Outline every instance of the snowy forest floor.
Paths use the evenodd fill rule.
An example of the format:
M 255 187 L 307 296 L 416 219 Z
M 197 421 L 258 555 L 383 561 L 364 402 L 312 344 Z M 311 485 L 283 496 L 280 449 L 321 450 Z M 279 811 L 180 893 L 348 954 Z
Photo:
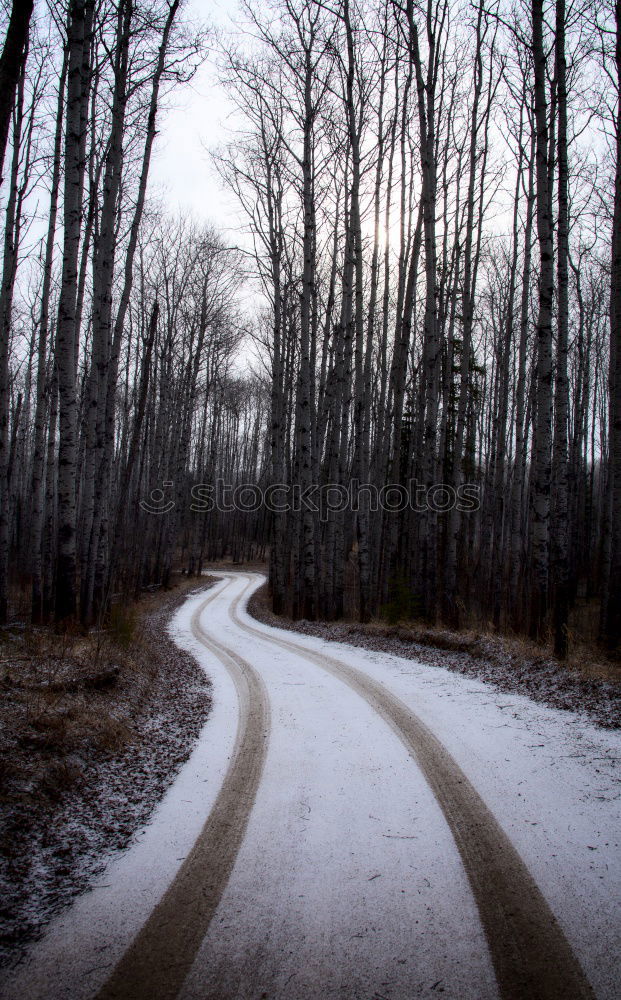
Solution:
M 116 610 L 106 631 L 65 637 L 14 622 L 0 633 L 0 872 L 0 965 L 19 962 L 25 943 L 38 935 L 51 917 L 94 881 L 106 864 L 108 852 L 127 846 L 136 829 L 144 823 L 190 753 L 208 715 L 211 702 L 208 680 L 190 655 L 181 651 L 168 635 L 167 626 L 172 614 L 199 582 L 195 579 L 179 581 L 173 590 L 146 595 L 132 607 Z M 207 578 L 201 580 L 201 589 L 210 584 Z
M 559 709 L 582 712 L 594 723 L 605 728 L 621 728 L 621 668 L 614 664 L 576 663 L 565 666 L 533 643 L 521 639 L 474 631 L 452 632 L 445 629 L 428 629 L 409 624 L 388 625 L 384 623 L 326 622 L 294 621 L 274 614 L 270 609 L 267 583 L 251 596 L 247 611 L 259 621 L 279 628 L 389 654 L 444 668 L 490 683 L 499 691 L 525 695 L 540 703 Z M 599 671 L 606 676 L 596 676 Z

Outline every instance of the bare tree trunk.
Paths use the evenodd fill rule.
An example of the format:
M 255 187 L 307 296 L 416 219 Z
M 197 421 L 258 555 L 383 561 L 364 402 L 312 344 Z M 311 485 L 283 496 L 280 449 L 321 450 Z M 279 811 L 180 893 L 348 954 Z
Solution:
M 312 41 L 308 41 L 304 56 L 304 113 L 302 175 L 303 245 L 302 253 L 303 257 L 302 289 L 300 297 L 300 358 L 297 400 L 299 481 L 300 491 L 303 496 L 312 484 L 311 372 L 310 368 L 314 361 L 310 354 L 311 311 L 314 294 L 315 272 L 314 261 L 316 236 L 313 185 L 313 150 L 312 141 L 314 113 L 312 91 L 313 76 L 311 51 Z M 305 618 L 312 620 L 316 617 L 315 582 L 315 526 L 313 513 L 305 504 L 301 513 L 301 580 L 302 584 L 301 611 Z
M 55 616 L 59 623 L 76 615 L 76 469 L 77 465 L 76 334 L 76 304 L 78 261 L 81 227 L 83 177 L 85 168 L 83 134 L 85 126 L 82 112 L 85 88 L 89 83 L 84 77 L 84 53 L 88 45 L 93 13 L 92 0 L 72 0 L 68 40 L 69 50 L 65 148 L 64 221 L 63 262 L 58 314 L 56 350 L 59 402 L 58 505 L 58 545 L 56 571 Z
M 549 605 L 549 546 L 551 471 L 552 376 L 552 317 L 554 281 L 551 206 L 549 194 L 549 153 L 548 112 L 546 94 L 546 60 L 543 38 L 543 0 L 532 0 L 532 30 L 534 73 L 534 91 L 536 142 L 536 211 L 540 261 L 538 313 L 536 326 L 537 352 L 536 382 L 537 386 L 533 473 L 532 508 L 532 576 L 529 629 L 531 637 L 538 639 L 543 637 Z
M 475 205 L 476 181 L 479 158 L 478 140 L 479 124 L 479 107 L 483 84 L 482 38 L 483 8 L 482 2 L 478 7 L 476 30 L 476 43 L 473 102 L 470 117 L 469 169 L 466 208 L 463 273 L 463 288 L 461 306 L 462 334 L 459 393 L 453 451 L 451 482 L 456 494 L 463 482 L 463 457 L 468 399 L 470 395 L 470 370 L 472 347 L 472 332 L 474 313 L 474 291 L 473 274 L 477 273 L 473 257 L 475 229 Z M 455 503 L 448 514 L 448 521 L 444 573 L 443 598 L 443 615 L 447 623 L 457 629 L 460 623 L 458 565 L 458 546 L 461 524 L 461 512 Z
M 47 623 L 52 619 L 54 608 L 54 593 L 55 571 L 57 509 L 57 483 L 56 438 L 58 414 L 58 383 L 55 362 L 52 358 L 52 371 L 49 388 L 49 419 L 47 435 L 46 454 L 44 521 L 42 567 L 42 620 Z
M 554 577 L 553 601 L 554 605 L 554 652 L 561 659 L 566 658 L 568 645 L 569 583 L 568 430 L 568 370 L 569 286 L 568 277 L 569 240 L 569 192 L 567 134 L 567 81 L 565 45 L 565 0 L 556 0 L 555 71 L 557 87 L 558 121 L 558 211 L 557 234 L 557 279 L 558 291 L 557 314 L 557 347 L 554 410 L 554 443 L 552 477 L 553 487 L 553 501 L 552 562 Z
M 0 57 L 0 183 L 2 185 L 4 162 L 11 120 L 19 78 L 24 65 L 27 50 L 30 21 L 33 8 L 33 0 L 13 0 L 7 33 L 2 53 Z
M 273 338 L 272 353 L 270 430 L 271 436 L 271 486 L 278 487 L 284 484 L 284 447 L 285 425 L 284 400 L 284 349 L 282 268 L 283 238 L 281 217 L 282 201 L 280 186 L 273 178 L 273 167 L 268 153 L 266 157 L 268 209 L 268 236 L 270 248 L 270 260 L 273 291 Z M 272 543 L 270 557 L 270 583 L 274 613 L 280 614 L 284 613 L 286 581 L 285 552 L 286 511 L 280 510 L 281 504 L 277 495 L 272 494 Z
M 9 349 L 11 334 L 14 292 L 17 269 L 18 231 L 21 208 L 19 204 L 19 173 L 21 150 L 24 96 L 24 74 L 22 70 L 19 81 L 13 128 L 13 152 L 10 177 L 10 186 L 4 227 L 2 279 L 0 289 L 0 624 L 6 621 L 8 609 L 10 526 L 11 500 L 9 486 L 10 443 L 9 438 L 9 403 L 10 395 L 9 372 Z
M 615 183 L 611 262 L 610 308 L 609 426 L 607 487 L 605 501 L 607 543 L 600 631 L 602 641 L 609 650 L 617 651 L 621 642 L 621 359 L 621 124 L 620 120 L 621 110 L 617 105 Z M 615 50 L 616 85 L 621 88 L 621 2 L 617 0 L 615 7 L 616 35 Z
M 369 468 L 369 444 L 367 416 L 370 400 L 367 390 L 368 380 L 368 356 L 365 348 L 363 302 L 363 257 L 360 198 L 361 170 L 361 157 L 359 123 L 362 113 L 355 100 L 356 55 L 349 0 L 343 0 L 343 20 L 346 34 L 347 68 L 345 102 L 352 171 L 350 193 L 350 227 L 354 282 L 353 311 L 354 337 L 354 456 L 353 475 L 354 481 L 363 484 L 367 483 Z M 359 619 L 367 622 L 369 615 L 370 585 L 369 507 L 367 490 L 361 490 L 356 500 L 355 519 L 358 551 L 359 599 Z M 360 94 L 357 101 L 363 101 Z
M 429 488 L 433 485 L 437 464 L 437 419 L 439 404 L 441 346 L 437 307 L 436 192 L 437 186 L 436 151 L 436 96 L 438 40 L 436 36 L 438 26 L 447 14 L 444 4 L 438 7 L 429 0 L 426 11 L 427 53 L 427 71 L 424 75 L 420 51 L 418 28 L 415 21 L 412 0 L 408 0 L 409 45 L 416 76 L 421 159 L 424 252 L 425 250 L 425 293 L 423 371 L 425 409 L 424 414 L 423 453 L 420 464 L 425 485 Z M 428 506 L 423 514 L 422 535 L 422 576 L 424 608 L 427 619 L 433 623 L 437 613 L 438 586 L 437 573 L 437 512 Z
M 112 107 L 112 123 L 105 166 L 101 214 L 93 256 L 93 309 L 91 366 L 88 378 L 85 421 L 86 429 L 86 446 L 83 494 L 83 530 L 80 615 L 83 621 L 87 623 L 91 619 L 95 570 L 99 537 L 95 505 L 107 502 L 104 496 L 95 497 L 96 472 L 101 464 L 105 445 L 105 421 L 109 356 L 111 344 L 112 302 L 118 205 L 123 155 L 123 135 L 127 97 L 129 46 L 133 9 L 132 0 L 122 0 L 118 7 L 114 65 L 114 89 Z
M 49 317 L 53 259 L 57 217 L 61 159 L 62 127 L 67 69 L 67 51 L 65 50 L 59 85 L 48 224 L 45 251 L 39 322 L 39 331 L 35 418 L 34 423 L 34 445 L 31 487 L 32 493 L 31 525 L 32 621 L 36 624 L 42 620 L 43 610 L 43 557 L 42 550 L 45 485 L 44 473 L 45 463 L 45 417 L 47 389 L 47 366 L 49 339 Z
M 524 228 L 524 242 L 520 312 L 520 333 L 518 346 L 515 418 L 514 468 L 511 492 L 511 522 L 509 603 L 512 626 L 517 630 L 523 627 L 522 603 L 523 577 L 525 558 L 525 527 L 524 506 L 528 435 L 525 420 L 526 388 L 527 377 L 526 368 L 527 340 L 528 335 L 531 281 L 532 239 L 535 198 L 534 160 L 536 137 L 532 134 L 529 159 L 526 216 Z

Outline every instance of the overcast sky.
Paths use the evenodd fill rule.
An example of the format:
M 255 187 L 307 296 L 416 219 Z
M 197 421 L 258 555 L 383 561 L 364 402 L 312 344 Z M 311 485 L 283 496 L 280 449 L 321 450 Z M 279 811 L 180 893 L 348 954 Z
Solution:
M 169 99 L 169 107 L 161 116 L 159 122 L 160 133 L 155 147 L 150 180 L 151 194 L 160 194 L 171 210 L 189 210 L 202 220 L 213 222 L 218 228 L 227 230 L 231 235 L 239 227 L 240 217 L 236 201 L 223 187 L 211 162 L 207 150 L 216 147 L 225 140 L 230 121 L 231 109 L 226 102 L 224 93 L 217 85 L 213 56 L 207 62 L 197 73 L 191 84 L 183 86 Z M 187 0 L 184 13 L 193 19 L 227 30 L 232 30 L 231 17 L 237 12 L 237 0 Z

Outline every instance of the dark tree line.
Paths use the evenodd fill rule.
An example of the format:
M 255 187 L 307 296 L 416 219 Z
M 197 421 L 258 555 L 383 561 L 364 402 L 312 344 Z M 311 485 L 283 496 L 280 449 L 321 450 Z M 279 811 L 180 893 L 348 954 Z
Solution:
M 3 219 L 0 382 L 0 613 L 28 587 L 33 621 L 98 620 L 113 597 L 165 582 L 175 566 L 197 573 L 211 558 L 268 559 L 274 609 L 300 617 L 372 616 L 398 601 L 403 613 L 458 627 L 476 619 L 553 641 L 558 656 L 566 655 L 571 610 L 579 596 L 599 603 L 601 640 L 617 649 L 621 618 L 621 168 L 619 129 L 620 6 L 547 2 L 367 0 L 269 0 L 245 9 L 246 40 L 218 44 L 222 82 L 237 108 L 234 134 L 215 156 L 222 177 L 238 196 L 247 220 L 246 251 L 233 250 L 214 230 L 168 215 L 148 195 L 149 171 L 163 100 L 190 79 L 205 54 L 205 37 L 187 24 L 176 0 L 41 0 L 33 12 L 17 1 L 9 12 L 0 62 Z M 230 491 L 245 484 L 310 498 L 294 505 L 230 503 Z M 252 259 L 257 286 L 250 317 L 241 316 L 238 291 Z
M 222 527 L 214 524 L 190 532 L 177 512 L 165 518 L 140 505 L 163 481 L 179 492 L 195 464 L 218 474 L 225 450 L 255 422 L 257 390 L 232 367 L 243 329 L 235 303 L 240 270 L 237 252 L 229 250 L 213 230 L 169 216 L 146 196 L 162 98 L 188 81 L 204 56 L 204 37 L 183 21 L 179 0 L 78 0 L 37 4 L 29 29 L 29 5 L 16 1 L 11 9 L 0 67 L 9 164 L 3 189 L 4 248 L 0 308 L 2 326 L 0 450 L 0 614 L 5 621 L 10 603 L 29 587 L 32 621 L 97 621 L 115 595 L 167 580 L 180 536 L 193 564 L 222 549 Z
M 517 5 L 443 2 L 275 2 L 246 8 L 254 41 L 242 55 L 236 46 L 222 52 L 222 76 L 245 122 L 219 156 L 221 171 L 246 208 L 263 287 L 271 305 L 271 328 L 264 347 L 271 367 L 271 472 L 274 483 L 416 485 L 429 497 L 454 497 L 468 485 L 479 488 L 478 510 L 429 502 L 419 510 L 374 510 L 364 490 L 356 507 L 331 511 L 327 518 L 309 509 L 274 514 L 270 577 L 275 609 L 311 617 L 377 613 L 399 589 L 409 592 L 411 612 L 458 627 L 474 615 L 543 639 L 551 629 L 557 654 L 566 655 L 569 613 L 578 593 L 601 598 L 601 637 L 611 649 L 619 644 L 620 591 L 619 394 L 619 8 L 537 1 Z

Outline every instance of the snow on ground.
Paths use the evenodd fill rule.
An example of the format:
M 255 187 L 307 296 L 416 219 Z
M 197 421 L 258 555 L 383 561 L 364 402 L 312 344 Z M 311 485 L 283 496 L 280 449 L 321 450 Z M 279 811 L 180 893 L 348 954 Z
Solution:
M 605 728 L 621 728 L 621 676 L 614 681 L 593 672 L 598 670 L 614 677 L 614 664 L 589 664 L 588 671 L 565 665 L 544 652 L 534 643 L 493 633 L 452 632 L 446 629 L 431 629 L 400 625 L 386 625 L 376 622 L 364 624 L 341 621 L 329 622 L 285 619 L 275 615 L 269 607 L 265 588 L 259 588 L 249 601 L 248 608 L 253 617 L 266 624 L 315 637 L 390 654 L 433 666 L 440 666 L 469 677 L 491 684 L 499 691 L 528 695 L 533 700 L 549 706 L 583 713 L 592 721 Z
M 313 663 L 270 642 L 271 629 L 242 612 L 240 618 L 265 633 L 265 642 L 243 631 L 229 616 L 231 602 L 247 586 L 247 576 L 218 584 L 201 620 L 205 630 L 249 661 L 262 676 L 271 701 L 272 725 L 266 764 L 249 825 L 229 883 L 181 994 L 182 1000 L 241 998 L 406 998 L 443 994 L 456 1000 L 482 1000 L 498 996 L 489 955 L 472 895 L 445 819 L 417 767 L 389 726 L 351 689 Z M 338 658 L 376 678 L 411 707 L 445 744 L 517 847 L 550 904 L 601 1000 L 618 996 L 621 869 L 619 839 L 621 733 L 599 730 L 579 715 L 546 708 L 520 696 L 501 693 L 485 683 L 412 660 L 286 632 L 286 639 Z M 216 796 L 234 741 L 237 717 L 234 686 L 224 666 L 191 636 L 190 619 L 204 597 L 193 596 L 176 615 L 173 628 L 177 641 L 196 656 L 213 681 L 213 710 L 192 755 L 133 848 L 111 860 L 98 887 L 53 923 L 46 938 L 31 950 L 28 962 L 5 987 L 5 997 L 80 999 L 94 994 L 167 885 L 195 839 Z
M 234 741 L 237 716 L 234 687 L 223 667 L 189 637 L 183 645 L 193 651 L 213 682 L 213 703 L 209 718 L 193 751 L 153 814 L 150 822 L 136 832 L 129 850 L 113 853 L 92 890 L 77 899 L 73 906 L 54 919 L 42 940 L 30 948 L 25 961 L 0 984 L 0 995 L 31 1000 L 40 997 L 74 1000 L 92 996 L 122 953 L 128 942 L 142 925 L 191 847 L 217 794 Z M 189 622 L 192 610 L 207 597 L 205 591 L 190 598 L 180 609 L 181 621 Z M 225 584 L 216 584 L 214 591 Z
M 127 847 L 135 830 L 143 825 L 190 752 L 210 709 L 209 685 L 197 665 L 174 645 L 166 631 L 171 614 L 188 595 L 176 591 L 147 598 L 139 607 L 135 647 L 102 645 L 100 667 L 114 663 L 119 674 L 111 686 L 85 686 L 81 679 L 93 677 L 98 636 L 57 653 L 61 640 L 51 647 L 57 658 L 48 660 L 40 653 L 27 668 L 18 660 L 10 679 L 2 676 L 3 700 L 0 722 L 0 755 L 4 758 L 0 798 L 0 965 L 17 965 L 29 940 L 38 937 L 47 922 L 99 878 L 110 852 Z M 143 622 L 149 636 L 142 636 Z M 50 676 L 56 687 L 49 690 Z

